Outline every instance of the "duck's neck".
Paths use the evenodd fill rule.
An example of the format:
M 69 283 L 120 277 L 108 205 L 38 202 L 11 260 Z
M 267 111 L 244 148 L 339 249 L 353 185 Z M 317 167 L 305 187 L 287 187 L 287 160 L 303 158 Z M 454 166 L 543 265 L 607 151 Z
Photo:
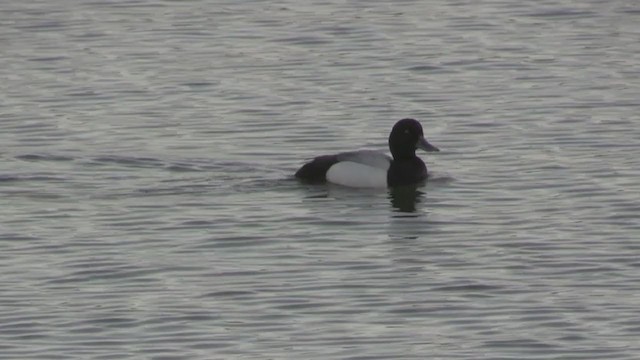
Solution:
M 409 149 L 400 149 L 396 148 L 394 149 L 393 147 L 390 149 L 394 160 L 399 161 L 408 160 L 412 160 L 416 158 L 415 150 Z

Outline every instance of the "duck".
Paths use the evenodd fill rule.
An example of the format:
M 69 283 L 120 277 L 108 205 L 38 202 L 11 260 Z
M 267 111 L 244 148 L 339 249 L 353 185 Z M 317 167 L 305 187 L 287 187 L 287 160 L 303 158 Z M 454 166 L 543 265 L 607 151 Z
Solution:
M 396 122 L 389 135 L 388 144 L 392 157 L 378 151 L 366 150 L 349 151 L 336 154 L 318 156 L 303 165 L 295 172 L 295 177 L 303 182 L 314 184 L 330 183 L 348 187 L 365 188 L 394 187 L 421 183 L 427 179 L 428 173 L 426 165 L 416 154 L 416 150 L 420 149 L 429 152 L 436 152 L 440 151 L 437 147 L 429 143 L 424 135 L 422 126 L 419 121 L 411 118 L 405 118 Z

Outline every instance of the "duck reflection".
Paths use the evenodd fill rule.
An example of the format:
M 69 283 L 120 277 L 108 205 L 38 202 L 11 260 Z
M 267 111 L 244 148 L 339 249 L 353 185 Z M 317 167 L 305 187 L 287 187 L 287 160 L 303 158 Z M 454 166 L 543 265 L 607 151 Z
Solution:
M 394 187 L 389 189 L 389 197 L 391 204 L 395 211 L 405 213 L 415 213 L 417 204 L 421 203 L 424 193 L 418 189 L 418 185 L 411 185 L 407 186 Z

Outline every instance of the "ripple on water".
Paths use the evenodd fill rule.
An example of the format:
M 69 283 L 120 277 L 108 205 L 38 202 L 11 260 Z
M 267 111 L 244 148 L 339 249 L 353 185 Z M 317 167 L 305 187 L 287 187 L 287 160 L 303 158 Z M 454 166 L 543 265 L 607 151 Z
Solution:
M 381 359 L 468 358 L 534 359 L 547 357 L 637 359 L 638 231 L 638 146 L 636 68 L 640 60 L 633 5 L 607 2 L 451 2 L 342 2 L 261 4 L 238 2 L 72 2 L 5 2 L 0 13 L 3 24 L 3 115 L 0 124 L 1 163 L 0 168 L 0 351 L 7 358 L 238 358 Z M 430 140 L 443 150 L 438 154 L 422 154 L 432 177 L 423 187 L 372 191 L 300 184 L 291 176 L 299 165 L 315 155 L 361 148 L 387 151 L 388 128 L 403 116 L 420 119 Z

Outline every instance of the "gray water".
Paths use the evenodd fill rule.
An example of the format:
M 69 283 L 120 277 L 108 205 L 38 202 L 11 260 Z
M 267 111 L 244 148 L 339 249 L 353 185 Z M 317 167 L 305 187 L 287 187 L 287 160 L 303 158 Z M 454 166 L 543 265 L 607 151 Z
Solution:
M 640 353 L 640 5 L 635 1 L 318 1 L 102 1 L 3 1 L 0 11 L 0 358 L 12 359 L 637 359 Z M 433 176 L 425 186 L 387 191 L 303 185 L 291 177 L 298 166 L 315 155 L 362 148 L 386 151 L 386 139 L 393 122 L 404 117 L 419 118 L 430 141 L 443 151 L 434 155 L 421 154 Z

